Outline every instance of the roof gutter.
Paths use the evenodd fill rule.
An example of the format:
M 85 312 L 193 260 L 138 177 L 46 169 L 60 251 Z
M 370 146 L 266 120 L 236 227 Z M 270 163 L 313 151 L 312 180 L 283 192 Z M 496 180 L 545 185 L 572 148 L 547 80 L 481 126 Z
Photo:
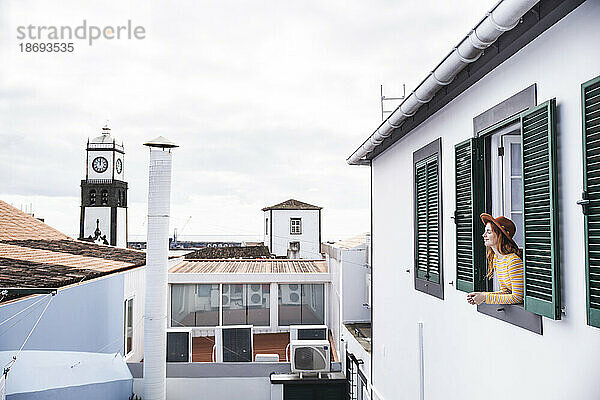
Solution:
M 482 55 L 484 50 L 493 44 L 503 33 L 512 29 L 519 23 L 522 16 L 540 1 L 538 0 L 500 0 L 486 15 L 436 67 L 375 131 L 347 160 L 349 165 L 361 165 L 370 164 L 367 156 L 409 117 L 413 116 L 422 105 L 428 103 L 441 88 L 451 83 L 457 74 L 468 65 L 476 60 Z

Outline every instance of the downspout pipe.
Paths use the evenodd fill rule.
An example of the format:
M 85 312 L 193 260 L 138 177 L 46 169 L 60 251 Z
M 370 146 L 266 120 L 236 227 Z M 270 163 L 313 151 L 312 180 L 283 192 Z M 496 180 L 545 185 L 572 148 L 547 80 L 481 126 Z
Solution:
M 160 137 L 144 144 L 150 148 L 147 243 L 145 281 L 144 346 L 143 381 L 143 400 L 166 400 L 166 339 L 167 317 L 167 280 L 169 240 L 169 225 L 172 157 L 170 150 L 178 146 L 162 137 Z
M 355 165 L 363 165 L 367 163 L 365 157 L 377 147 L 386 138 L 390 136 L 395 129 L 400 127 L 407 118 L 413 116 L 422 105 L 428 103 L 441 88 L 451 83 L 458 73 L 469 64 L 475 61 L 482 55 L 484 50 L 494 43 L 503 33 L 512 29 L 519 23 L 522 16 L 540 1 L 538 0 L 501 0 L 484 17 L 446 56 L 434 69 L 376 130 L 347 160 L 348 164 Z

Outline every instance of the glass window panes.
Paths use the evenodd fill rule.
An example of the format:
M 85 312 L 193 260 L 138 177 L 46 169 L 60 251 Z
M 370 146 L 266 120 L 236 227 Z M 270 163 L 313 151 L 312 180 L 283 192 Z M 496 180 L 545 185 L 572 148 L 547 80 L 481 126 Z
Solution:
M 219 284 L 173 284 L 171 288 L 171 327 L 192 326 L 215 326 L 219 325 Z
M 301 219 L 299 218 L 291 218 L 290 221 L 290 233 L 293 234 L 300 234 L 301 232 Z
M 522 181 L 521 177 L 517 178 L 511 178 L 511 212 L 518 211 L 522 211 Z
M 522 163 L 521 160 L 521 147 L 520 143 L 510 143 L 511 167 L 511 176 L 521 176 Z
M 324 324 L 324 284 L 279 284 L 279 326 L 299 324 Z
M 247 302 L 247 324 L 258 326 L 270 326 L 270 284 L 246 284 Z
M 324 324 L 324 284 L 306 284 L 302 286 L 302 324 L 319 325 Z
M 244 288 L 245 285 L 239 284 L 223 284 L 222 289 L 223 325 L 246 325 L 246 298 Z
M 124 314 L 124 319 L 125 323 L 124 332 L 124 355 L 130 354 L 133 349 L 133 299 L 128 299 L 125 301 Z

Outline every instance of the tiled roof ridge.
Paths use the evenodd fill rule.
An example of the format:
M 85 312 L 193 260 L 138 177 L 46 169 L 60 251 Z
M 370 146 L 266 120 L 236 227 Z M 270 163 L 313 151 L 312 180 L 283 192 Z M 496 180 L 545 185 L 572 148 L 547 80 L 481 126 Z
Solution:
M 317 206 L 297 200 L 293 199 L 289 199 L 285 201 L 275 205 L 263 208 L 262 211 L 281 209 L 298 210 L 319 210 L 323 208 L 318 206 Z

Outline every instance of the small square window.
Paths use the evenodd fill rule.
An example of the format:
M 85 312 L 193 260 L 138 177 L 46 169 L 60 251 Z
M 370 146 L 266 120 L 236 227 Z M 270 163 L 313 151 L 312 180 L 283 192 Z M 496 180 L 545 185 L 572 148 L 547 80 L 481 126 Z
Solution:
M 301 218 L 291 218 L 290 221 L 290 234 L 300 234 L 302 233 L 302 229 Z

